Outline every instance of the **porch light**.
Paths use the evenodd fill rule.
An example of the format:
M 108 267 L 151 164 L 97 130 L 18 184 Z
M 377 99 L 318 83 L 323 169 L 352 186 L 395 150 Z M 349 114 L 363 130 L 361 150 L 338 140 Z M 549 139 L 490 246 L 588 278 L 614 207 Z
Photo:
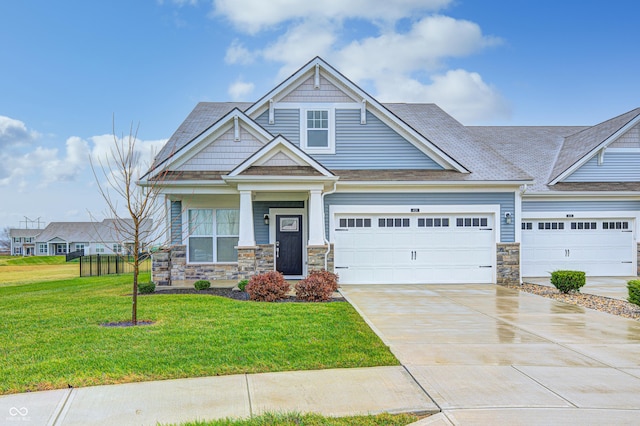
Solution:
M 269 225 L 269 216 L 268 214 L 264 214 L 263 219 L 264 219 L 264 223 L 265 225 Z
M 505 215 L 505 223 L 508 224 L 512 224 L 513 216 L 512 218 L 512 213 L 508 212 L 506 212 Z

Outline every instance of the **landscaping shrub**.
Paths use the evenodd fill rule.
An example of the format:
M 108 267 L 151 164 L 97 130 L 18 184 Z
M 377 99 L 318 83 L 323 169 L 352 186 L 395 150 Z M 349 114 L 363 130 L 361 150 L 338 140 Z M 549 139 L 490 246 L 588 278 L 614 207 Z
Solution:
M 322 269 L 321 271 L 313 271 L 304 279 L 300 281 L 295 285 L 296 297 L 301 300 L 312 302 L 317 302 L 326 301 L 330 299 L 333 292 L 335 292 L 338 288 L 338 276 L 335 274 Z
M 640 280 L 631 280 L 627 282 L 628 294 L 628 300 L 629 302 L 637 305 L 640 306 Z
M 138 294 L 150 294 L 154 292 L 155 290 L 155 283 L 151 282 L 148 282 L 144 283 L 138 283 Z
M 248 283 L 249 283 L 249 280 L 245 279 L 242 280 L 237 283 L 237 287 L 241 290 L 240 291 L 244 292 Z
M 289 290 L 289 283 L 285 281 L 284 277 L 279 271 L 272 271 L 261 274 L 254 275 L 249 281 L 245 288 L 246 291 L 249 295 L 250 300 L 271 302 L 283 299 Z
M 194 285 L 195 289 L 200 290 L 198 291 L 207 289 L 211 287 L 211 285 L 210 281 L 206 280 L 199 280 L 194 283 Z
M 561 293 L 579 292 L 581 287 L 585 286 L 586 280 L 585 272 L 580 271 L 562 270 L 552 272 L 551 277 L 551 284 L 555 286 Z

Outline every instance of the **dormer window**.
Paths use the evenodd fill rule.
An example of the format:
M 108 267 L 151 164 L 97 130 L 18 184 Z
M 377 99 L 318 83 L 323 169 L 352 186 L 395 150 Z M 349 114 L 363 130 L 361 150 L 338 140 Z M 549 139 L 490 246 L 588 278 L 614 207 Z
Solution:
M 333 109 L 317 109 L 307 109 L 302 111 L 301 118 L 301 145 L 302 149 L 309 153 L 334 153 L 335 149 L 334 142 Z

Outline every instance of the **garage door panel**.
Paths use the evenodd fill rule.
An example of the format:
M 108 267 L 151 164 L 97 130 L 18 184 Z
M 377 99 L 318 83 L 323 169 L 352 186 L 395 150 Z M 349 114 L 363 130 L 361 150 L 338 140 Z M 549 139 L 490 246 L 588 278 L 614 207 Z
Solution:
M 567 269 L 580 270 L 591 276 L 623 276 L 636 274 L 635 257 L 636 255 L 633 219 L 619 219 L 541 220 L 529 220 L 530 228 L 523 224 L 522 239 L 522 276 L 545 276 L 558 269 Z M 556 223 L 557 229 L 541 229 L 541 224 Z M 561 223 L 564 229 L 558 228 Z M 623 229 L 612 229 L 616 226 Z
M 473 226 L 470 218 L 468 226 L 456 226 L 456 215 L 437 215 L 430 221 L 425 214 L 420 215 L 401 215 L 392 217 L 388 215 L 368 215 L 372 227 L 364 228 L 352 228 L 334 233 L 336 271 L 340 276 L 341 283 L 481 283 L 494 283 L 495 247 L 495 230 L 480 230 L 478 226 Z M 487 215 L 474 215 L 476 223 L 481 216 L 485 225 L 492 227 L 492 218 Z M 350 215 L 336 215 L 336 223 Z M 384 227 L 378 226 L 383 222 L 379 219 L 384 219 Z M 419 227 L 418 218 L 423 218 Z M 484 269 L 480 266 L 490 266 Z

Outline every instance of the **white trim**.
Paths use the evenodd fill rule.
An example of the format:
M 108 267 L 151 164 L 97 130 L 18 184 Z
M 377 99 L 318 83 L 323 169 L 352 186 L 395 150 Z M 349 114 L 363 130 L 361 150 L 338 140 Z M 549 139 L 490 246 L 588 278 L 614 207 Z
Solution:
M 275 245 L 276 239 L 276 222 L 277 224 L 276 216 L 281 215 L 302 215 L 302 242 L 303 240 L 302 249 L 302 254 L 303 272 L 302 276 L 306 276 L 308 271 L 307 266 L 307 246 L 308 238 L 307 213 L 306 208 L 269 208 L 269 244 Z M 275 249 L 274 245 L 274 269 L 276 268 Z M 285 276 L 285 278 L 289 278 L 291 279 L 298 278 L 298 276 Z
M 335 108 L 329 104 L 325 106 L 316 106 L 316 104 L 308 104 L 307 106 L 300 108 L 299 118 L 300 120 L 300 146 L 303 151 L 310 154 L 335 154 L 335 148 L 336 144 L 335 137 Z M 307 129 L 307 113 L 311 111 L 327 112 L 327 147 L 312 147 L 308 146 L 308 130 L 325 130 L 322 128 L 317 129 L 315 128 Z
M 622 147 L 612 147 L 610 146 L 606 148 L 607 152 L 616 153 L 640 153 L 640 148 Z
M 600 150 L 606 147 L 617 140 L 621 136 L 640 122 L 640 115 L 638 115 L 618 130 L 613 134 L 583 156 L 571 166 L 564 171 L 549 183 L 549 185 L 553 185 L 564 180 L 590 160 Z
M 640 220 L 640 211 L 572 211 L 568 210 L 563 212 L 555 211 L 527 211 L 522 213 L 521 220 L 550 219 L 566 220 L 583 219 L 602 219 L 607 218 Z

